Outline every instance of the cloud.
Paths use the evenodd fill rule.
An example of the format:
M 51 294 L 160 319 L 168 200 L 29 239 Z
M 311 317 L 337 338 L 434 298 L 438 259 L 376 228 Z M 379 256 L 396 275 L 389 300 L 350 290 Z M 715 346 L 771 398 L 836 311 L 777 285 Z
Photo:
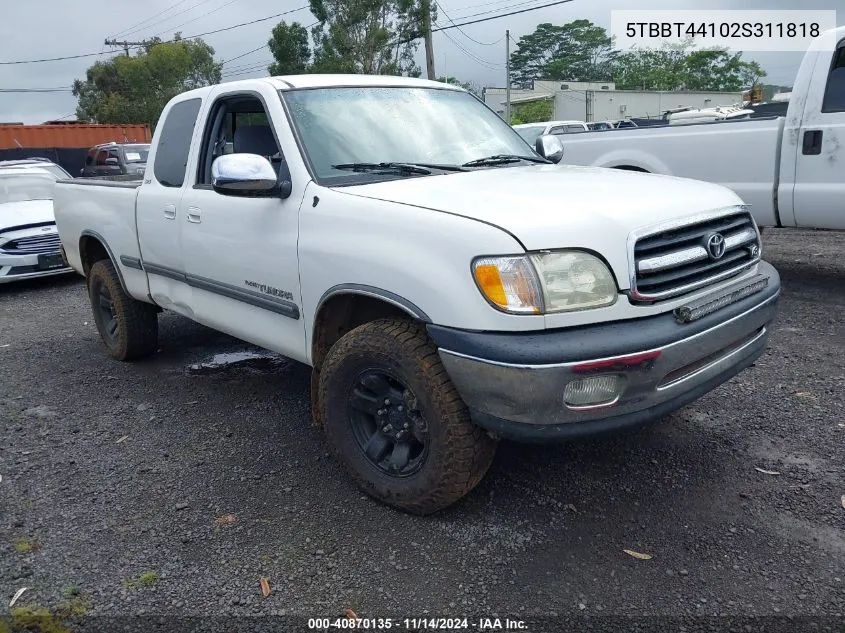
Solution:
M 143 3 L 114 2 L 106 10 L 86 11 L 82 19 L 77 4 L 53 0 L 46 16 L 44 2 L 7 2 L 3 8 L 2 61 L 33 59 L 113 50 L 103 44 L 105 38 L 119 35 L 118 39 L 137 40 L 157 34 L 165 38 L 172 36 L 174 27 L 184 24 L 180 29 L 187 36 L 259 18 L 307 4 L 307 0 L 299 0 L 282 7 L 274 0 L 147 0 Z M 505 73 L 505 29 L 516 39 L 531 32 L 541 22 L 564 23 L 582 17 L 609 28 L 611 10 L 632 7 L 630 0 L 574 0 L 569 3 L 468 26 L 435 33 L 433 37 L 437 75 L 448 74 L 484 85 L 503 85 Z M 74 79 L 83 77 L 87 68 L 94 60 L 109 58 L 105 56 L 42 64 L 0 65 L 0 88 L 45 88 L 70 87 Z M 75 110 L 76 100 L 70 93 L 9 94 L 0 92 L 0 121 L 39 122 L 68 115 Z M 215 48 L 218 59 L 228 59 L 255 48 L 266 41 L 276 19 L 209 36 L 205 40 Z M 438 21 L 442 25 L 449 25 L 446 13 L 457 23 L 529 6 L 526 0 L 439 0 L 443 10 Z M 769 72 L 769 82 L 790 84 L 800 61 L 800 54 L 758 53 L 745 57 L 759 60 Z M 787 9 L 796 7 L 793 0 L 710 0 L 707 8 Z M 242 74 L 239 78 L 264 75 L 261 63 L 271 59 L 267 50 L 254 53 L 233 62 L 232 66 L 240 69 L 257 67 L 252 73 Z M 638 9 L 700 8 L 700 2 L 689 0 L 648 0 L 635 3 Z M 845 0 L 816 0 L 813 9 L 838 9 L 840 25 L 845 17 Z M 288 17 L 306 24 L 314 21 L 309 11 L 303 10 Z M 422 49 L 420 45 L 418 57 L 422 67 Z M 545 4 L 544 0 L 532 0 L 535 5 Z M 490 11 L 484 15 L 469 16 Z

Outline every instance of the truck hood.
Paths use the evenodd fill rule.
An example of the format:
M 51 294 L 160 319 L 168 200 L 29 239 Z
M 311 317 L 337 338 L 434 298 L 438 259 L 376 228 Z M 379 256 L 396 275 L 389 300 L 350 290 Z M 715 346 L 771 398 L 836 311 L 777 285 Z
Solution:
M 0 231 L 16 226 L 54 222 L 53 200 L 32 200 L 28 201 L 9 202 L 0 204 Z
M 553 165 L 532 165 L 521 167 L 505 167 L 429 177 L 412 178 L 347 187 L 339 190 L 349 194 L 420 207 L 467 217 L 497 226 L 513 235 L 528 250 L 574 247 L 593 249 L 610 257 L 608 250 L 625 252 L 629 233 L 638 228 L 743 203 L 733 191 L 719 185 L 674 177 L 602 168 Z

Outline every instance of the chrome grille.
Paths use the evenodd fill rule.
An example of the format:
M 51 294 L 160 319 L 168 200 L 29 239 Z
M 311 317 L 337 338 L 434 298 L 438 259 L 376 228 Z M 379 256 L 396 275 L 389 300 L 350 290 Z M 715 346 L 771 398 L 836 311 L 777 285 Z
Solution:
M 60 239 L 57 233 L 45 233 L 43 234 L 18 238 L 7 242 L 0 247 L 1 250 L 9 254 L 31 254 L 54 253 L 59 251 L 60 247 Z
M 632 299 L 636 301 L 655 301 L 683 294 L 739 274 L 758 261 L 760 257 L 760 245 L 759 234 L 751 216 L 746 210 L 692 223 L 638 235 L 633 248 L 634 273 L 632 283 Z

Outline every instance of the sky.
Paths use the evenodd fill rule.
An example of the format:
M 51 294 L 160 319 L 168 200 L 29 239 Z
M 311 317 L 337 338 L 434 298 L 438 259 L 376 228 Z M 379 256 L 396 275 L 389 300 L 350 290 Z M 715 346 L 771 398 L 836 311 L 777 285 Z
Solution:
M 314 21 L 303 0 L 148 0 L 141 2 L 122 0 L 94 4 L 80 12 L 79 3 L 62 0 L 29 0 L 25 2 L 4 2 L 0 34 L 0 62 L 27 60 L 105 52 L 109 54 L 47 63 L 0 64 L 0 122 L 38 123 L 58 118 L 75 119 L 76 100 L 68 90 L 74 79 L 83 78 L 91 63 L 118 53 L 103 43 L 106 38 L 134 41 L 157 35 L 167 40 L 178 29 L 186 37 L 296 9 L 290 15 L 203 37 L 215 50 L 217 60 L 232 60 L 224 65 L 224 80 L 266 76 L 266 64 L 271 58 L 267 48 L 235 59 L 267 42 L 271 28 L 281 19 L 309 25 Z M 505 78 L 505 29 L 509 29 L 514 40 L 530 33 L 542 22 L 561 24 L 583 17 L 609 29 L 612 9 L 795 9 L 795 0 L 691 0 L 574 0 L 566 3 L 432 34 L 436 75 L 446 74 L 484 86 L 503 86 Z M 438 25 L 457 23 L 545 4 L 551 0 L 437 0 L 440 7 Z M 758 60 L 769 74 L 765 82 L 791 86 L 801 58 L 801 53 L 745 53 L 744 58 Z M 814 0 L 804 9 L 837 10 L 837 25 L 845 25 L 845 0 Z M 9 93 L 8 89 L 59 89 L 55 92 Z M 421 45 L 418 63 L 424 68 Z

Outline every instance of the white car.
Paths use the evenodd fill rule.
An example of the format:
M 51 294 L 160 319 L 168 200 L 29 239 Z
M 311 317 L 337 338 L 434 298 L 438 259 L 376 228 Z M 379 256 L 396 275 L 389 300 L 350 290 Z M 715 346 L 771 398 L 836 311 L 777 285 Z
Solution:
M 22 171 L 40 170 L 51 174 L 56 180 L 73 178 L 66 170 L 59 165 L 47 159 L 33 158 L 35 159 L 21 159 L 0 161 L 0 170 L 5 171 L 13 170 L 16 171 Z
M 537 139 L 541 136 L 549 134 L 569 134 L 589 131 L 588 124 L 582 121 L 549 121 L 547 122 L 514 125 L 513 127 L 522 138 L 532 147 L 534 147 Z
M 61 257 L 59 236 L 56 227 L 53 210 L 53 194 L 56 178 L 40 167 L 27 168 L 0 168 L 0 283 L 73 272 Z
M 68 262 L 85 277 L 95 323 L 110 355 L 122 361 L 157 353 L 158 313 L 165 309 L 312 366 L 312 413 L 335 456 L 366 494 L 414 513 L 431 513 L 456 501 L 478 484 L 491 464 L 498 437 L 545 442 L 644 424 L 688 404 L 752 364 L 763 352 L 780 289 L 778 273 L 761 258 L 759 233 L 740 198 L 726 187 L 690 180 L 560 165 L 561 139 L 553 134 L 538 138 L 534 150 L 500 117 L 458 86 L 405 77 L 353 75 L 299 75 L 238 81 L 189 91 L 170 100 L 156 127 L 144 182 L 60 181 L 56 186 L 56 219 Z

